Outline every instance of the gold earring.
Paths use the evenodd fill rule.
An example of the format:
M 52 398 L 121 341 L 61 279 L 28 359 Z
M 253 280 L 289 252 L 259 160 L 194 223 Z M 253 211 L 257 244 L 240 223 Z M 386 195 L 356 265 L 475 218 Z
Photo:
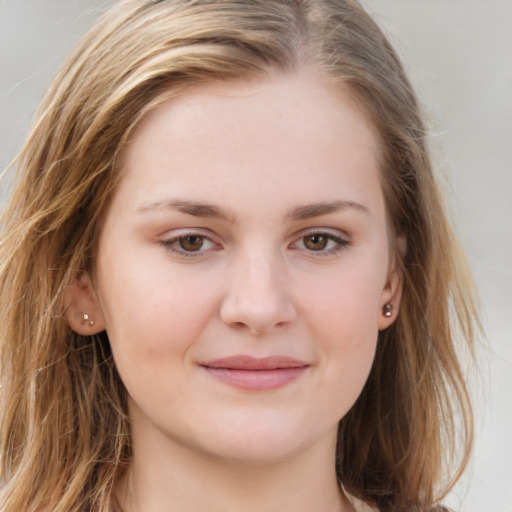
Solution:
M 392 312 L 393 308 L 392 304 L 388 303 L 383 306 L 383 315 L 388 318 L 392 316 Z
M 88 325 L 92 326 L 94 325 L 94 321 L 89 319 L 89 315 L 87 314 L 83 314 L 83 318 L 84 322 L 90 324 Z

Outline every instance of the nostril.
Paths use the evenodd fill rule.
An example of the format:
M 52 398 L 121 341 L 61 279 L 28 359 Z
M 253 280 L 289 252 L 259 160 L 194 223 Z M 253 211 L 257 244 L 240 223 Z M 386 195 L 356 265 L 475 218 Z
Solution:
M 284 321 L 271 324 L 263 326 L 262 325 L 258 326 L 254 326 L 241 321 L 233 322 L 228 325 L 235 329 L 240 331 L 245 330 L 255 335 L 261 335 L 270 330 L 275 329 L 280 329 L 286 327 L 288 322 Z
M 296 313 L 292 298 L 288 296 L 287 288 L 269 273 L 266 278 L 260 274 L 251 276 L 243 274 L 241 278 L 233 280 L 221 302 L 219 314 L 222 322 L 231 328 L 241 332 L 246 331 L 255 335 L 265 333 L 277 328 L 281 330 L 294 320 Z
M 259 335 L 258 334 L 263 334 L 263 329 L 256 328 L 246 324 L 246 323 L 239 321 L 238 322 L 234 322 L 230 324 L 231 327 L 236 329 L 239 330 L 245 330 L 249 331 L 253 334 Z

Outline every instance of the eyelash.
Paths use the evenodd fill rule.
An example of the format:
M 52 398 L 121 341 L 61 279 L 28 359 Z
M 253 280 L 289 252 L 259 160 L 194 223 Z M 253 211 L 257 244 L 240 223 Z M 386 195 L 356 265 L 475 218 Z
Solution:
M 187 258 L 192 258 L 199 257 L 203 255 L 205 251 L 201 247 L 196 251 L 188 251 L 182 248 L 177 247 L 180 241 L 184 241 L 188 238 L 196 237 L 201 239 L 203 245 L 205 241 L 209 242 L 213 245 L 219 245 L 214 242 L 206 235 L 202 233 L 194 232 L 187 232 L 176 236 L 159 242 L 164 248 L 168 252 L 180 256 Z
M 330 242 L 335 242 L 335 246 L 328 249 L 315 250 L 304 248 L 304 249 L 308 254 L 308 256 L 321 257 L 326 257 L 331 256 L 345 250 L 353 244 L 348 240 L 340 236 L 321 229 L 316 230 L 312 230 L 302 233 L 297 242 L 295 242 L 291 245 L 296 245 L 300 243 L 304 244 L 304 240 L 309 237 L 318 236 L 325 237 L 327 240 L 327 245 Z
M 213 245 L 220 246 L 214 242 L 206 234 L 195 232 L 187 232 L 159 242 L 164 249 L 170 253 L 187 258 L 195 258 L 203 256 L 208 249 L 202 251 L 202 247 L 205 241 Z M 328 249 L 315 250 L 304 247 L 302 250 L 317 257 L 325 257 L 335 254 L 348 248 L 352 244 L 349 240 L 323 230 L 318 230 L 308 231 L 301 234 L 297 241 L 289 245 L 292 247 L 300 243 L 304 244 L 306 238 L 315 236 L 326 237 L 328 243 L 333 241 L 336 245 Z M 200 238 L 202 243 L 197 251 L 189 250 L 177 247 L 179 242 L 194 237 Z

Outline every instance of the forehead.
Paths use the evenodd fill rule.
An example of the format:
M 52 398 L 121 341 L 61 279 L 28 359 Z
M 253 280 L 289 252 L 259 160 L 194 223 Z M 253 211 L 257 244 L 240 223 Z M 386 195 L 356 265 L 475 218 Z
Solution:
M 129 183 L 135 194 L 155 194 L 157 183 L 163 194 L 172 194 L 181 187 L 184 193 L 215 195 L 222 199 L 231 198 L 219 192 L 243 188 L 266 197 L 272 196 L 269 186 L 278 187 L 281 196 L 294 194 L 299 202 L 326 200 L 331 183 L 344 174 L 348 177 L 354 194 L 361 195 L 365 190 L 374 188 L 380 177 L 378 171 L 378 146 L 374 130 L 348 88 L 336 85 L 323 75 L 303 71 L 291 74 L 277 74 L 250 81 L 213 82 L 194 86 L 179 96 L 166 101 L 145 116 L 134 131 L 123 155 L 121 189 Z M 298 197 L 316 194 L 323 197 Z
M 277 128 L 281 121 L 291 120 L 298 129 L 310 128 L 309 135 L 313 136 L 315 128 L 323 129 L 326 122 L 350 123 L 359 138 L 371 139 L 371 143 L 378 158 L 377 131 L 362 107 L 359 98 L 349 85 L 334 80 L 326 74 L 310 68 L 302 68 L 290 73 L 273 72 L 258 78 L 247 79 L 210 81 L 205 83 L 193 84 L 182 90 L 170 99 L 165 100 L 165 94 L 161 104 L 144 115 L 135 128 L 130 139 L 143 138 L 142 134 L 159 129 L 158 125 L 181 127 L 174 135 L 179 135 L 179 130 L 185 138 L 191 128 L 196 132 L 207 131 L 213 121 L 226 128 L 233 128 L 232 133 L 224 133 L 226 143 L 239 132 L 243 135 L 250 134 L 251 125 L 257 128 L 257 122 L 265 122 Z M 323 138 L 329 140 L 329 133 L 323 131 Z M 245 131 L 241 133 L 242 124 Z

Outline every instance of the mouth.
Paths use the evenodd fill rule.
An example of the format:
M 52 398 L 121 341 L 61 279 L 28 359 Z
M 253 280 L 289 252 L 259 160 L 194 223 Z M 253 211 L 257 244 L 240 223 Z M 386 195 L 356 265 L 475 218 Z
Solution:
M 309 363 L 283 356 L 274 356 L 262 358 L 255 358 L 251 356 L 240 355 L 212 361 L 200 365 L 214 378 L 234 388 L 250 391 L 261 391 L 277 389 L 287 385 L 301 376 L 309 367 Z

